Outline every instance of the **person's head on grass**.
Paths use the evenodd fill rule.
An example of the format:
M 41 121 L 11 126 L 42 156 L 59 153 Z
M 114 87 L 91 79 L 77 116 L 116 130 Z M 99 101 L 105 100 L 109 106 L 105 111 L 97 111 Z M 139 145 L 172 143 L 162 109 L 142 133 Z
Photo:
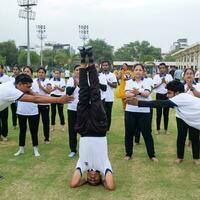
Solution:
M 90 185 L 95 186 L 96 186 L 102 183 L 102 177 L 99 171 L 92 170 L 88 170 L 87 175 L 87 181 Z
M 29 75 L 25 74 L 21 74 L 17 76 L 15 80 L 15 84 L 16 88 L 25 93 L 26 93 L 30 92 L 32 85 L 33 80 L 32 79 Z
M 171 98 L 181 93 L 184 93 L 184 86 L 180 81 L 174 80 L 170 82 L 166 85 L 166 89 L 168 90 L 167 93 L 167 97 L 170 98 Z

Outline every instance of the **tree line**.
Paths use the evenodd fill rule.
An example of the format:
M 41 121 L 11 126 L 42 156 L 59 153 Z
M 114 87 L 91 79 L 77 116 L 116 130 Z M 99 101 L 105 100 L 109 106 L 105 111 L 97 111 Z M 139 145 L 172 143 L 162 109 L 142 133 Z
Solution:
M 147 41 L 136 41 L 125 44 L 121 47 L 115 50 L 113 45 L 108 44 L 105 40 L 99 39 L 94 40 L 89 40 L 87 44 L 93 46 L 94 50 L 95 59 L 98 63 L 104 60 L 109 60 L 110 62 L 115 61 L 137 61 L 141 62 L 158 60 L 163 61 L 161 54 L 161 48 L 154 47 Z M 80 58 L 79 59 L 79 54 L 74 53 L 70 53 L 69 49 L 56 49 L 58 50 L 44 49 L 43 52 L 43 58 L 44 66 L 54 67 L 55 66 L 69 67 L 79 62 Z M 18 64 L 25 67 L 26 63 L 27 53 L 25 49 L 18 49 L 16 46 L 15 41 L 6 41 L 0 43 L 0 64 L 3 64 L 7 66 L 13 66 L 14 64 Z M 31 62 L 32 66 L 40 66 L 40 55 L 34 51 L 30 51 L 31 58 Z M 164 61 L 173 61 L 176 59 L 169 54 Z

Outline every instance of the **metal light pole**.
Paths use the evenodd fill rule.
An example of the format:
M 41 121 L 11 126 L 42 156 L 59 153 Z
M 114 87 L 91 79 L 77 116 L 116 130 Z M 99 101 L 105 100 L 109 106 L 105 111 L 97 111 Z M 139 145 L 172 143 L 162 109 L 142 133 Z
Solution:
M 83 41 L 83 45 L 85 46 L 85 43 L 88 38 L 89 40 L 89 26 L 87 25 L 79 25 L 79 35 L 80 39 L 84 40 Z
M 41 49 L 40 53 L 41 59 L 41 66 L 43 66 L 43 41 L 47 36 L 43 34 L 46 32 L 46 26 L 44 25 L 38 25 L 36 26 L 38 34 L 38 38 L 40 39 L 41 43 Z
M 27 20 L 27 65 L 29 66 L 31 65 L 30 54 L 30 20 L 34 20 L 35 18 L 36 13 L 33 10 L 32 12 L 32 7 L 37 5 L 38 0 L 16 0 L 18 1 L 18 5 L 21 7 L 23 7 L 23 9 L 20 9 L 19 12 L 19 17 Z

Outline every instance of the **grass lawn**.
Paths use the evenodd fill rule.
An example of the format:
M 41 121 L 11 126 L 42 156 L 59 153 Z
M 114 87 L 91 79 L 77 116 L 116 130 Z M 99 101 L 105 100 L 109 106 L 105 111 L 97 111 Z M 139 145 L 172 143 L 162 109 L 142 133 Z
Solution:
M 170 111 L 170 120 L 169 129 L 170 135 L 157 135 L 153 134 L 155 145 L 156 154 L 160 161 L 159 163 L 154 163 L 148 160 L 147 155 L 143 139 L 141 145 L 135 147 L 134 155 L 132 160 L 128 161 L 123 161 L 124 153 L 124 127 L 122 107 L 120 101 L 116 101 L 114 105 L 111 131 L 108 135 L 109 149 L 109 154 L 115 176 L 117 187 L 114 192 L 105 190 L 102 186 L 95 187 L 86 185 L 76 189 L 70 189 L 69 183 L 72 173 L 77 161 L 78 156 L 72 159 L 68 158 L 69 149 L 68 142 L 68 136 L 67 127 L 65 132 L 60 131 L 59 123 L 56 129 L 51 135 L 51 144 L 47 145 L 43 144 L 43 133 L 40 125 L 39 136 L 39 146 L 40 158 L 34 158 L 33 153 L 29 132 L 28 131 L 26 142 L 25 154 L 15 158 L 13 154 L 18 150 L 18 129 L 13 131 L 10 120 L 9 133 L 9 142 L 0 142 L 0 174 L 4 175 L 5 179 L 0 182 L 0 200 L 64 200 L 86 200 L 103 200 L 190 200 L 200 200 L 200 168 L 193 164 L 191 154 L 191 149 L 186 146 L 185 151 L 185 161 L 179 165 L 174 164 L 176 157 L 176 128 L 175 115 L 174 111 Z M 155 132 L 155 117 L 153 123 L 153 132 Z

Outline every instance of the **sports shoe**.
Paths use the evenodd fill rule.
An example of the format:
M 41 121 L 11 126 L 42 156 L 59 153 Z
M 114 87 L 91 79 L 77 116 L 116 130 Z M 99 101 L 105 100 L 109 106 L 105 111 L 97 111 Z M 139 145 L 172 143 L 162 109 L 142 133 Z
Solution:
M 8 138 L 3 136 L 1 136 L 2 141 L 6 142 L 7 140 L 8 142 Z
M 18 151 L 14 154 L 14 156 L 18 156 L 22 154 L 24 154 L 24 147 L 20 147 Z
M 71 158 L 75 156 L 77 154 L 74 152 L 70 152 L 68 156 L 69 157 Z
M 40 155 L 38 151 L 38 148 L 36 147 L 34 147 L 34 153 L 35 157 L 39 157 Z
M 55 129 L 55 126 L 53 124 L 50 130 L 52 133 Z

